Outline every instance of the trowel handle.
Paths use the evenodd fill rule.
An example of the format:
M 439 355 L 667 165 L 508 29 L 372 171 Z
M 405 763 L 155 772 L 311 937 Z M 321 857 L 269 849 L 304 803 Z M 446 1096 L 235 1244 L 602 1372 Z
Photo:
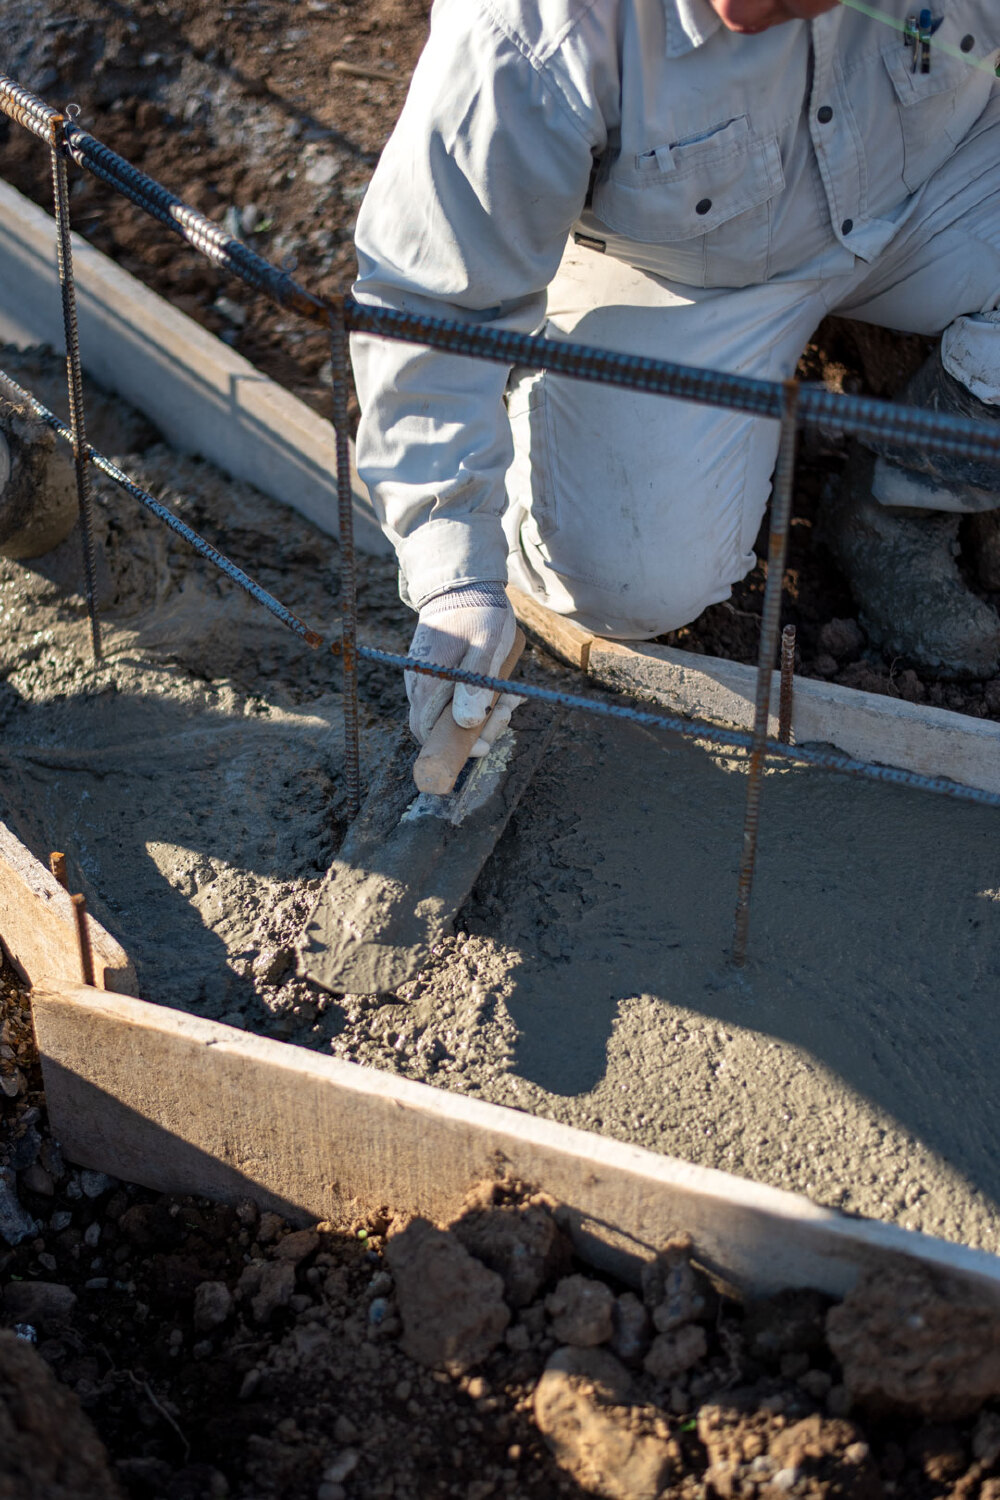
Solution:
M 414 781 L 419 791 L 441 795 L 450 793 L 482 731 L 483 724 L 470 728 L 464 728 L 455 723 L 450 700 L 436 722 L 418 756 L 413 769 Z M 498 675 L 508 679 L 519 659 L 525 646 L 525 636 L 519 628 L 515 636 L 514 644 Z M 490 713 L 499 696 L 496 692 L 490 702 Z

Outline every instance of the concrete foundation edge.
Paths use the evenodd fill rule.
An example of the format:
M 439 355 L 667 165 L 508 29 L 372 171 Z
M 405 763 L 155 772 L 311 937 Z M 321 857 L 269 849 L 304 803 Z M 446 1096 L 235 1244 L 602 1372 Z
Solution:
M 889 1225 L 848 1218 L 791 1194 L 499 1106 L 440 1090 L 126 997 L 44 980 L 33 991 L 32 1004 L 52 1128 L 71 1161 L 155 1188 L 231 1200 L 246 1195 L 298 1221 L 326 1217 L 359 1205 L 444 1218 L 454 1213 L 470 1184 L 485 1176 L 512 1175 L 551 1194 L 580 1253 L 591 1263 L 634 1283 L 641 1264 L 677 1229 L 692 1233 L 700 1260 L 732 1287 L 754 1295 L 805 1284 L 841 1296 L 865 1268 L 915 1260 L 961 1279 L 980 1297 L 1000 1304 L 1000 1258 Z

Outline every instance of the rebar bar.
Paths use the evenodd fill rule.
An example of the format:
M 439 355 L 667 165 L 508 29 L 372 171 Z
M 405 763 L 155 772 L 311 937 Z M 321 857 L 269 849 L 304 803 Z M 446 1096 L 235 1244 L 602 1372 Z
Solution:
M 88 986 L 93 986 L 94 982 L 93 956 L 88 927 L 85 897 L 81 894 L 74 894 L 70 896 L 74 914 L 76 928 L 82 983 Z
M 746 414 L 780 419 L 782 404 L 781 382 L 687 366 L 470 323 L 360 304 L 352 297 L 333 299 L 314 293 L 235 238 L 78 126 L 66 123 L 63 133 L 68 151 L 76 161 L 182 237 L 213 262 L 284 307 L 327 329 L 331 315 L 342 309 L 347 332 L 364 332 L 506 364 L 546 370 L 575 378 L 742 411 Z M 803 425 L 821 425 L 859 438 L 918 444 L 928 453 L 1000 460 L 1000 431 L 997 426 L 946 413 L 906 407 L 871 397 L 837 393 L 806 384 L 800 390 L 799 417 Z M 0 73 L 0 110 L 47 141 L 55 110 Z
M 630 703 L 569 693 L 518 680 L 515 690 L 519 696 L 558 707 L 579 710 L 664 731 L 685 738 L 720 747 L 750 750 L 753 740 L 751 732 L 723 728 L 699 719 L 678 717 L 636 708 Z M 775 739 L 767 741 L 767 755 L 885 784 L 938 794 L 988 807 L 1000 809 L 1000 793 L 958 783 L 944 777 L 929 777 L 911 770 L 864 761 L 837 751 L 826 751 L 803 745 L 788 746 Z M 512 690 L 507 680 L 458 668 L 445 668 L 410 657 L 359 644 L 357 652 L 359 659 L 502 693 Z
M 342 634 L 341 651 L 343 675 L 345 751 L 345 786 L 348 815 L 352 821 L 360 809 L 360 758 L 357 651 L 357 578 L 353 523 L 353 504 L 348 437 L 348 350 L 346 329 L 342 304 L 331 313 L 329 325 L 332 377 L 332 418 L 335 432 L 338 505 Z
M 798 381 L 785 381 L 779 445 L 772 496 L 767 573 L 761 625 L 751 752 L 749 764 L 742 850 L 739 870 L 732 961 L 736 967 L 742 967 L 746 959 L 750 908 L 758 839 L 761 795 L 773 674 L 777 649 L 781 601 L 791 509 L 797 435 Z
M 50 870 L 53 876 L 63 888 L 68 891 L 68 875 L 65 852 L 52 851 L 49 860 Z
M 54 113 L 50 121 L 50 143 L 58 270 L 61 291 L 66 357 L 68 395 L 86 596 L 94 663 L 99 664 L 102 658 L 100 625 L 97 610 L 96 562 L 83 393 L 70 227 L 67 172 L 63 138 L 64 117 Z
M 112 461 L 88 444 L 87 457 L 90 463 L 128 493 L 184 540 L 203 557 L 312 648 L 316 648 L 323 644 L 323 636 L 303 623 L 297 616 L 203 537 L 132 480 Z M 8 374 L 0 369 L 0 383 L 8 388 L 18 402 L 29 406 L 32 411 L 64 440 L 72 442 L 72 432 L 62 421 Z
M 792 744 L 792 722 L 794 702 L 794 664 L 796 640 L 796 627 L 791 623 L 784 627 L 781 637 L 778 739 L 785 744 Z

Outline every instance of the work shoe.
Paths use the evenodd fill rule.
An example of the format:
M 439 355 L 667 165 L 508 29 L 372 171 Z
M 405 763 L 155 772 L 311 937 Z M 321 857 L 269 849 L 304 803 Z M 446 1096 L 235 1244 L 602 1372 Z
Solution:
M 940 455 L 926 452 L 916 445 L 867 440 L 865 446 L 899 468 L 927 476 L 937 483 L 948 487 L 961 486 L 969 492 L 962 497 L 965 510 L 992 509 L 997 502 L 995 492 L 1000 491 L 1000 458 L 995 462 L 980 458 Z M 936 349 L 894 399 L 900 404 L 960 416 L 991 424 L 1000 422 L 1000 407 L 990 405 L 980 400 L 945 369 L 941 358 L 940 349 Z
M 994 609 L 970 590 L 958 567 L 960 514 L 930 511 L 890 509 L 871 495 L 875 456 L 856 446 L 839 494 L 825 506 L 818 534 L 841 566 L 858 606 L 860 619 L 872 642 L 888 653 L 947 677 L 990 678 L 1000 669 L 1000 619 Z

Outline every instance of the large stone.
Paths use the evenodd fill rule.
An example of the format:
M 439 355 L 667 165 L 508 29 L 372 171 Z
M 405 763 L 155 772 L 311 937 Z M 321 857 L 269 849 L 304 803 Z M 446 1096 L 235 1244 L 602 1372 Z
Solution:
M 916 1414 L 939 1422 L 958 1420 L 975 1414 L 986 1402 L 1000 1397 L 1000 1308 L 955 1279 L 915 1264 L 892 1271 L 868 1271 L 840 1305 L 831 1309 L 826 1318 L 827 1342 L 843 1369 L 844 1383 L 853 1402 L 871 1411 Z
M 665 1384 L 675 1381 L 707 1354 L 707 1338 L 704 1328 L 695 1324 L 687 1324 L 671 1332 L 658 1334 L 653 1340 L 643 1362 L 644 1371 L 658 1381 Z
M 13 1183 L 5 1173 L 0 1178 L 0 1236 L 8 1245 L 15 1246 L 35 1231 L 35 1221 L 21 1204 L 17 1196 Z
M 76 1295 L 69 1287 L 59 1283 L 44 1281 L 9 1282 L 3 1292 L 4 1310 L 14 1320 L 44 1327 L 63 1321 L 72 1313 L 77 1301 Z
M 105 1450 L 73 1393 L 59 1383 L 31 1345 L 6 1332 L 0 1332 L 0 1451 L 3 1457 L 0 1467 L 0 1500 L 123 1500 L 122 1492 L 110 1471 Z
M 499 1344 L 510 1321 L 510 1312 L 503 1299 L 503 1279 L 469 1254 L 452 1233 L 442 1231 L 423 1219 L 415 1219 L 403 1230 L 389 1238 L 384 1255 L 395 1280 L 396 1297 L 403 1328 L 402 1347 L 409 1356 L 427 1366 L 460 1375 L 480 1362 Z
M 554 1352 L 537 1386 L 534 1399 L 535 1423 L 560 1466 L 585 1490 L 606 1500 L 655 1500 L 664 1489 L 680 1456 L 662 1413 L 655 1409 L 630 1406 L 631 1380 L 625 1368 L 606 1350 L 566 1348 Z

